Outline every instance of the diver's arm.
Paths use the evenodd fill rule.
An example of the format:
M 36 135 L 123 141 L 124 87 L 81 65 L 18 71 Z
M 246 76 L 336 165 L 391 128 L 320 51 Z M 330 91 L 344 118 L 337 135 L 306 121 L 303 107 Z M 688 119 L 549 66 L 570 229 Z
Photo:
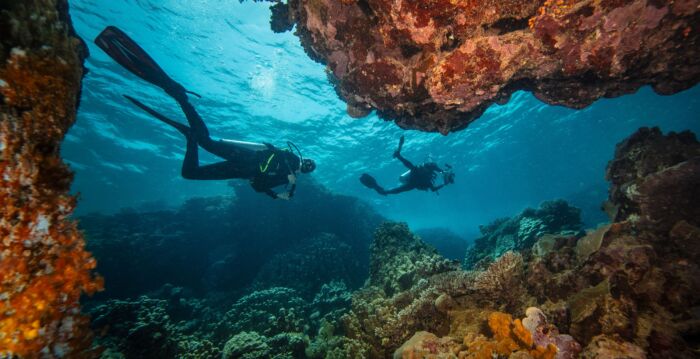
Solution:
M 401 152 L 395 152 L 394 155 L 395 159 L 396 158 L 403 163 L 405 167 L 406 167 L 410 170 L 415 170 L 416 168 L 416 166 L 406 159 L 399 153 Z
M 268 188 L 263 191 L 266 195 L 267 195 L 274 199 L 276 199 L 280 198 L 280 195 L 279 195 L 271 189 L 269 188 Z
M 445 186 L 445 184 L 444 184 L 437 186 L 431 185 L 431 191 L 435 192 L 439 190 Z

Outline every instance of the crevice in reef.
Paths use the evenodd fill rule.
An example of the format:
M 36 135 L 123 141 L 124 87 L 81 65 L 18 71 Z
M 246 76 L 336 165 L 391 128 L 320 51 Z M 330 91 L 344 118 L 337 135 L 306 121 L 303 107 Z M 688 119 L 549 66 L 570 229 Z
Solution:
M 357 5 L 367 17 L 371 17 L 369 18 L 375 17 L 375 15 L 374 11 L 368 2 L 368 0 L 357 0 Z
M 497 34 L 501 35 L 516 31 L 523 30 L 528 28 L 528 18 L 519 18 L 507 17 L 490 24 L 485 24 L 481 26 L 486 30 L 490 30 L 493 29 L 497 30 Z

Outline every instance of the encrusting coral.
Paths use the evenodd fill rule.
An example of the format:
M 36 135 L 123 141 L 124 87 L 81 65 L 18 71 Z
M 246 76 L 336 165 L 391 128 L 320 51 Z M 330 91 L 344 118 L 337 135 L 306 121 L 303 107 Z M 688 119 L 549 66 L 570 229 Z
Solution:
M 91 274 L 97 263 L 85 249 L 82 234 L 68 217 L 73 211 L 75 201 L 68 193 L 72 175 L 59 156 L 59 144 L 74 121 L 81 85 L 86 47 L 73 35 L 65 0 L 13 2 L 4 7 L 0 17 L 0 27 L 5 31 L 0 39 L 0 191 L 0 299 L 0 357 L 67 357 L 76 358 L 93 356 L 87 318 L 80 314 L 79 298 L 84 293 L 92 293 L 102 288 L 102 281 Z

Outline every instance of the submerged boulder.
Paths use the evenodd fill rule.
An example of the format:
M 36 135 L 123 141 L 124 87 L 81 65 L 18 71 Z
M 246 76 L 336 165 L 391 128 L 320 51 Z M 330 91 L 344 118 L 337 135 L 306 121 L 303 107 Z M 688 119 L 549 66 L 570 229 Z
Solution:
M 375 109 L 382 118 L 395 121 L 401 127 L 446 133 L 464 128 L 482 114 L 491 104 L 507 102 L 511 94 L 519 90 L 527 90 L 546 103 L 582 109 L 602 97 L 614 97 L 634 92 L 647 84 L 660 94 L 672 94 L 691 87 L 700 80 L 700 32 L 697 28 L 700 12 L 697 0 L 667 2 L 642 0 L 604 1 L 575 0 L 559 1 L 525 0 L 490 1 L 328 0 L 292 0 L 282 12 L 279 4 L 275 5 L 273 29 L 290 30 L 289 21 L 296 22 L 296 33 L 309 57 L 327 65 L 329 76 L 339 95 L 347 104 L 347 113 L 354 117 L 365 116 Z
M 332 281 L 341 281 L 355 288 L 359 287 L 366 277 L 367 270 L 361 266 L 361 261 L 351 247 L 333 234 L 323 233 L 318 236 L 305 240 L 286 251 L 272 256 L 260 270 L 253 283 L 254 288 L 284 287 L 296 289 L 302 297 L 310 299 L 320 290 L 323 285 Z
M 678 133 L 672 132 L 664 136 L 658 127 L 642 128 L 616 146 L 615 157 L 609 164 L 605 177 L 611 182 L 609 208 L 614 221 L 621 221 L 632 219 L 646 221 L 660 229 L 669 230 L 678 218 L 686 218 L 694 225 L 700 225 L 700 185 L 700 144 L 693 133 L 686 131 Z
M 569 205 L 566 201 L 560 200 L 543 202 L 538 209 L 528 208 L 515 217 L 499 219 L 486 226 L 480 226 L 482 237 L 476 239 L 472 247 L 467 251 L 464 264 L 466 268 L 470 269 L 478 265 L 484 266 L 508 251 L 518 251 L 531 248 L 538 239 L 548 234 L 560 234 L 564 236 L 580 235 L 582 226 L 579 209 Z

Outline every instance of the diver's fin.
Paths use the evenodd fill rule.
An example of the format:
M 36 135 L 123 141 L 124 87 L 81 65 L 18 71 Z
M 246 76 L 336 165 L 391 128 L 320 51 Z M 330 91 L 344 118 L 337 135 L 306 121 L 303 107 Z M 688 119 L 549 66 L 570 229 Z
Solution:
M 108 26 L 101 32 L 95 40 L 96 44 L 118 63 L 132 73 L 146 81 L 160 87 L 170 94 L 179 94 L 187 91 L 183 86 L 171 79 L 153 59 L 132 39 L 125 33 L 119 29 L 113 26 Z
M 134 98 L 127 95 L 122 95 L 127 99 L 135 105 L 143 110 L 152 116 L 165 123 L 175 128 L 180 132 L 187 138 L 190 134 L 190 128 L 185 125 L 168 118 L 154 110 L 148 106 L 142 103 Z
M 380 186 L 378 184 L 375 178 L 370 175 L 366 173 L 363 173 L 360 178 L 360 182 L 365 186 L 376 191 L 380 194 L 385 195 L 385 190 Z

